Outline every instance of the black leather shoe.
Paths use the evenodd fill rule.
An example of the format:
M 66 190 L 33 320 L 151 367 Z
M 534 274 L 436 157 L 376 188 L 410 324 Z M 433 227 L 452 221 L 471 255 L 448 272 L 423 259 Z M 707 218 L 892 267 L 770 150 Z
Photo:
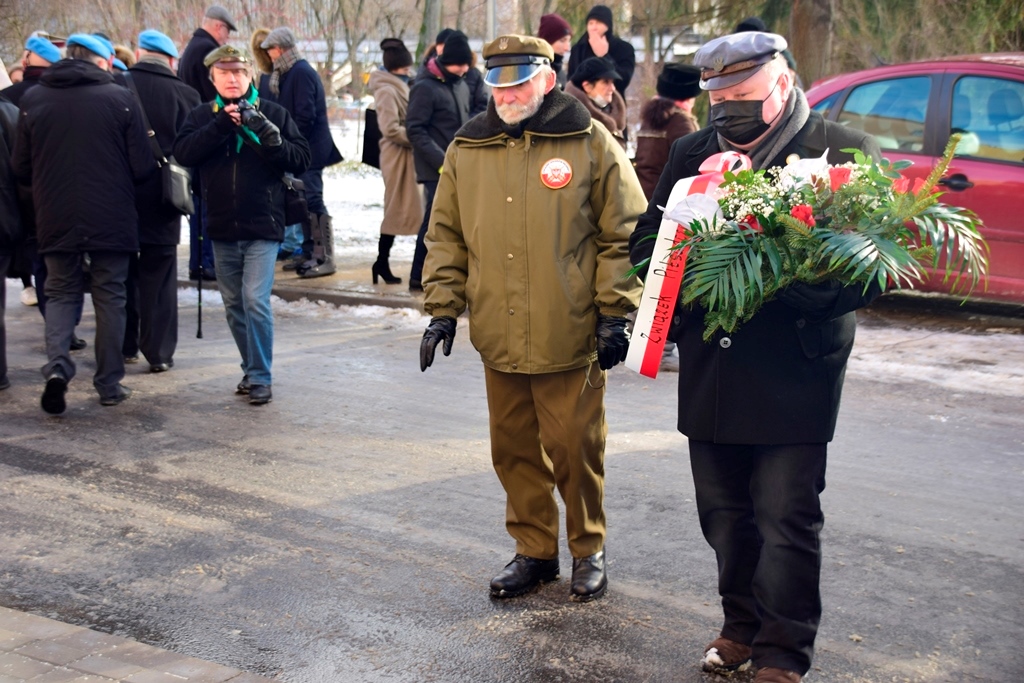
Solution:
M 242 379 L 239 383 L 236 388 L 236 394 L 243 395 L 248 395 L 252 386 L 250 381 L 248 375 L 244 375 Z
M 543 583 L 554 581 L 559 578 L 559 564 L 557 558 L 546 560 L 533 558 L 517 553 L 514 558 L 490 583 L 491 596 L 497 598 L 509 598 L 523 595 Z
M 132 395 L 132 391 L 128 388 L 118 384 L 115 390 L 115 392 L 107 396 L 101 396 L 99 403 L 103 406 L 116 406 L 128 399 Z
M 41 398 L 41 407 L 47 413 L 56 415 L 64 412 L 66 408 L 65 396 L 68 384 L 66 377 L 62 371 L 58 370 L 54 370 L 47 378 L 45 388 Z
M 87 343 L 85 340 L 81 339 L 74 335 L 72 335 L 70 346 L 70 350 L 75 351 L 81 350 L 87 348 Z
M 573 568 L 571 588 L 571 598 L 577 601 L 584 602 L 599 598 L 605 593 L 607 586 L 607 579 L 605 569 L 605 559 L 603 550 L 587 557 L 573 559 Z
M 417 291 L 422 292 L 423 290 L 422 282 L 418 280 L 410 280 L 409 285 L 409 291 Z
M 272 393 L 270 385 L 262 385 L 252 384 L 248 393 L 249 399 L 249 403 L 253 405 L 260 405 L 268 403 L 272 400 Z
M 150 366 L 150 372 L 155 373 L 160 373 L 165 372 L 172 368 L 174 364 L 173 360 L 164 363 L 160 363 L 154 364 Z

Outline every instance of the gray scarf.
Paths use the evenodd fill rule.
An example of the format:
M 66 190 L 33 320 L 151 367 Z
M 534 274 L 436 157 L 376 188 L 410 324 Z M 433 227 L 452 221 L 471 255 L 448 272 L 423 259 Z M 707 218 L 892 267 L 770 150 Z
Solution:
M 751 159 L 754 170 L 762 170 L 793 140 L 806 123 L 809 117 L 810 110 L 804 92 L 799 88 L 795 87 L 787 101 L 785 109 L 781 115 L 782 123 L 774 128 L 754 149 L 745 151 L 737 148 L 720 135 L 717 136 L 721 151 L 736 151 L 747 155 Z
M 299 61 L 303 58 L 301 54 L 296 47 L 292 47 L 283 50 L 281 54 L 277 59 L 273 61 L 273 70 L 269 79 L 269 87 L 272 94 L 276 97 L 280 95 L 280 81 L 282 76 Z

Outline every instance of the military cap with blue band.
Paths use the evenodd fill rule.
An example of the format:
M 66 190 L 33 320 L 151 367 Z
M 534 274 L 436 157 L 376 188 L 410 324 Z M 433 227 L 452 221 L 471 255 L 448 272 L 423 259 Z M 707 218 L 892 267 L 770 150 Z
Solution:
M 69 46 L 77 45 L 82 47 L 105 59 L 110 59 L 112 52 L 104 43 L 102 40 L 97 37 L 86 34 L 74 34 L 68 37 L 66 45 Z
M 167 35 L 155 30 L 145 30 L 139 34 L 138 39 L 139 48 L 149 51 L 161 53 L 176 59 L 179 55 L 178 51 L 172 40 Z
M 724 36 L 707 42 L 694 55 L 693 64 L 701 69 L 700 87 L 705 90 L 719 90 L 741 83 L 755 74 L 766 64 L 787 48 L 787 41 L 780 35 L 764 32 L 748 31 Z
M 34 53 L 43 59 L 52 64 L 61 60 L 61 55 L 59 50 L 53 43 L 46 39 L 39 36 L 32 36 L 26 41 L 25 48 L 28 51 Z
M 494 87 L 507 87 L 520 84 L 532 78 L 542 66 L 551 64 L 554 57 L 552 46 L 545 40 L 530 36 L 511 34 L 499 37 L 484 47 L 483 54 L 487 71 L 484 79 L 485 83 Z

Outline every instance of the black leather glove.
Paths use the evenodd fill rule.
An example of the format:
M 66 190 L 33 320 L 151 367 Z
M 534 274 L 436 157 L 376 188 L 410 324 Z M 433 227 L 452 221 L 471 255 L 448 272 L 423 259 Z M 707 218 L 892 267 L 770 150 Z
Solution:
M 789 306 L 800 311 L 806 319 L 812 322 L 823 322 L 829 318 L 835 308 L 843 286 L 837 280 L 827 280 L 821 283 L 813 284 L 802 282 L 794 282 L 779 292 L 778 299 Z
M 282 139 L 279 128 L 260 113 L 259 117 L 251 116 L 246 123 L 246 127 L 254 133 L 260 140 L 261 144 L 267 147 L 277 147 L 282 145 Z
M 447 316 L 440 316 L 432 318 L 424 333 L 421 343 L 420 352 L 420 363 L 421 371 L 425 371 L 433 363 L 436 347 L 443 339 L 443 352 L 445 356 L 449 356 L 451 352 L 457 324 L 455 319 Z
M 596 328 L 597 350 L 599 367 L 603 370 L 608 370 L 620 362 L 624 361 L 628 351 L 629 341 L 626 329 L 629 320 L 623 318 L 607 317 L 599 315 Z

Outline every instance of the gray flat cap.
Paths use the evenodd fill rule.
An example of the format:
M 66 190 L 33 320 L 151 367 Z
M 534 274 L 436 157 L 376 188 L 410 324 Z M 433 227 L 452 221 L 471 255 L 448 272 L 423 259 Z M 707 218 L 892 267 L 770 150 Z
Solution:
M 213 5 L 206 10 L 205 17 L 221 21 L 228 26 L 231 31 L 236 31 L 238 30 L 232 18 L 227 9 L 219 5 Z
M 269 32 L 266 38 L 260 45 L 261 48 L 266 49 L 273 47 L 277 47 L 285 49 L 292 48 L 296 46 L 296 40 L 294 35 L 290 29 L 285 27 L 278 27 Z
M 729 87 L 750 78 L 779 53 L 787 48 L 787 41 L 780 35 L 765 32 L 747 31 L 723 36 L 705 43 L 694 55 L 694 65 L 701 69 L 700 87 L 705 90 L 717 90 Z

